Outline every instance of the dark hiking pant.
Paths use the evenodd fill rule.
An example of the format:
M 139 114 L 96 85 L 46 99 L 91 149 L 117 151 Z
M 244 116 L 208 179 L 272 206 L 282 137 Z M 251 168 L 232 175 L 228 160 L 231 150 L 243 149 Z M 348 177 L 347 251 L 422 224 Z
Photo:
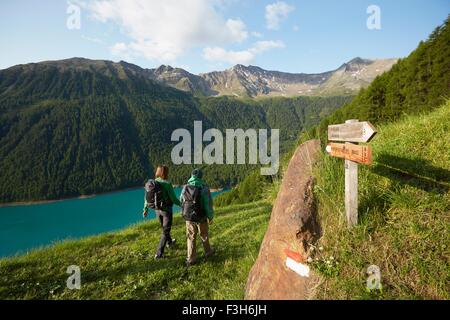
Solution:
M 164 211 L 160 210 L 156 210 L 156 214 L 160 222 L 162 229 L 162 233 L 159 244 L 158 243 L 157 253 L 156 253 L 158 257 L 162 257 L 164 253 L 165 246 L 168 244 L 169 246 L 172 242 L 172 239 L 170 234 L 172 225 L 173 216 L 172 209 Z

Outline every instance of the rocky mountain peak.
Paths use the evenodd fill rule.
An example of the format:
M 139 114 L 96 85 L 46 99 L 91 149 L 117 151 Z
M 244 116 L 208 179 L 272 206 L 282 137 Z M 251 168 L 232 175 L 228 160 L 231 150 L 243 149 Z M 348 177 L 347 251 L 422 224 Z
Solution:
M 163 65 L 156 69 L 151 69 L 156 80 L 185 91 L 203 95 L 225 95 L 254 97 L 259 96 L 287 96 L 310 95 L 335 95 L 356 93 L 361 87 L 365 87 L 378 75 L 390 69 L 396 61 L 395 59 L 379 60 L 370 60 L 356 57 L 335 70 L 317 74 L 292 73 L 266 70 L 257 66 L 237 64 L 230 68 L 223 71 L 217 71 L 195 75 L 181 69 Z
M 173 67 L 169 65 L 164 65 L 164 64 L 155 69 L 155 72 L 159 74 L 161 74 L 167 72 L 171 72 L 175 70 L 175 68 L 173 68 Z

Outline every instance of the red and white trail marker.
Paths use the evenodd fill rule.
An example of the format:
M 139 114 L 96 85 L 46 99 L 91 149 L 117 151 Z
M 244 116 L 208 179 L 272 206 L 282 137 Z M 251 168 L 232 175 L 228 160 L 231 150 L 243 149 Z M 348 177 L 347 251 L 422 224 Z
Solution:
M 302 277 L 309 277 L 310 272 L 310 268 L 307 264 L 303 263 L 306 259 L 299 253 L 286 248 L 285 250 L 284 248 L 284 252 L 286 255 L 286 266 L 290 269 L 295 272 Z

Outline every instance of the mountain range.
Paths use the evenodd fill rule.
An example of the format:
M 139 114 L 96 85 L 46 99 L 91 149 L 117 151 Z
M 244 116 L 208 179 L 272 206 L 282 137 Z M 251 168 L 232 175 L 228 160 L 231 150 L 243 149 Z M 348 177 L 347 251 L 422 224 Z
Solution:
M 293 96 L 344 95 L 356 94 L 360 88 L 365 88 L 379 75 L 389 70 L 396 63 L 397 59 L 370 60 L 359 58 L 355 58 L 334 70 L 317 74 L 291 73 L 276 71 L 269 71 L 256 66 L 246 66 L 239 64 L 223 71 L 216 71 L 195 75 L 183 69 L 164 65 L 153 69 L 145 70 L 151 78 L 159 82 L 196 95 L 209 96 L 218 96 L 227 95 L 239 97 L 253 97 L 276 96 L 292 97 Z
M 131 73 L 142 78 L 151 80 L 192 94 L 196 96 L 208 97 L 213 96 L 231 96 L 247 98 L 266 97 L 322 96 L 355 95 L 361 88 L 365 88 L 379 75 L 389 70 L 399 60 L 395 59 L 384 59 L 374 60 L 355 58 L 334 70 L 317 74 L 293 73 L 266 70 L 256 66 L 246 66 L 239 64 L 222 71 L 214 71 L 197 75 L 191 73 L 183 69 L 161 64 L 158 68 L 146 69 L 124 61 L 114 63 L 101 60 L 93 60 L 81 58 L 72 58 L 63 60 L 39 62 L 39 66 L 56 66 L 59 70 L 64 70 L 70 67 L 79 70 L 89 70 L 95 65 L 99 71 L 104 71 L 106 75 L 112 75 L 111 71 L 119 78 L 125 78 L 127 73 Z M 16 70 L 20 68 L 28 69 L 32 68 L 37 64 L 33 63 L 11 67 Z M 114 70 L 108 69 L 105 65 L 114 66 Z

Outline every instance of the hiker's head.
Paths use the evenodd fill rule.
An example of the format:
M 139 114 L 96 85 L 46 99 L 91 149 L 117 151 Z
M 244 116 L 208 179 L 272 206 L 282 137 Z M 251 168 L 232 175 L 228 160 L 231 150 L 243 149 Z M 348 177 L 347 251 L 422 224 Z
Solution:
M 203 175 L 203 173 L 201 169 L 199 168 L 195 169 L 194 169 L 191 174 L 192 177 L 195 177 L 199 179 L 202 179 Z
M 155 178 L 160 178 L 166 180 L 168 179 L 169 169 L 168 167 L 164 165 L 161 165 L 157 167 L 155 174 Z

